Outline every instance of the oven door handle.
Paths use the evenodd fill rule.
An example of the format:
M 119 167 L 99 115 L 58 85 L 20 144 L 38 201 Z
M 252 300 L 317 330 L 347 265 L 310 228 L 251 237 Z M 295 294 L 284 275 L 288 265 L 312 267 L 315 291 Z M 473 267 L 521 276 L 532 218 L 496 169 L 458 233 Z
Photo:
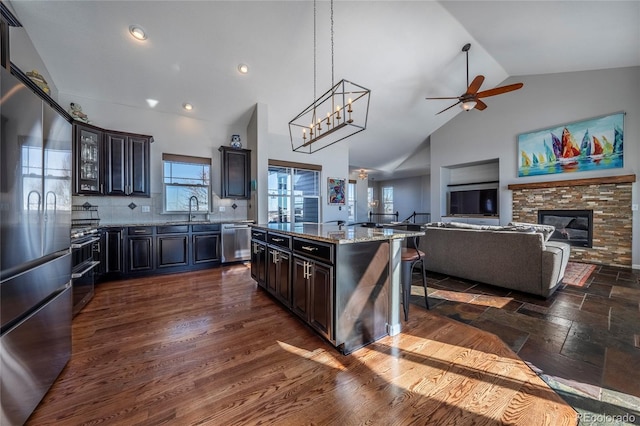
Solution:
M 100 237 L 94 237 L 90 239 L 79 244 L 73 244 L 72 242 L 71 247 L 73 249 L 77 249 L 82 248 L 90 244 L 100 241 Z
M 97 266 L 100 262 L 101 261 L 92 261 L 85 269 L 81 271 L 76 273 L 72 273 L 71 277 L 74 279 L 80 278 L 86 274 L 88 272 Z

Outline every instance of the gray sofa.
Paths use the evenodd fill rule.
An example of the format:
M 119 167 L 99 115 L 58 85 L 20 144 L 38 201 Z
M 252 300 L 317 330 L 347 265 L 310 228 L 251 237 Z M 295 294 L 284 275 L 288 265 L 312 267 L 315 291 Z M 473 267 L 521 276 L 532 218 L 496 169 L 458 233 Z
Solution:
M 484 226 L 454 223 L 431 223 L 424 226 L 425 236 L 420 238 L 420 248 L 426 253 L 426 268 L 431 271 L 537 295 L 547 298 L 557 289 L 562 280 L 570 253 L 570 247 L 567 243 L 545 241 L 553 231 L 553 227 L 531 224 L 510 224 L 506 226 Z

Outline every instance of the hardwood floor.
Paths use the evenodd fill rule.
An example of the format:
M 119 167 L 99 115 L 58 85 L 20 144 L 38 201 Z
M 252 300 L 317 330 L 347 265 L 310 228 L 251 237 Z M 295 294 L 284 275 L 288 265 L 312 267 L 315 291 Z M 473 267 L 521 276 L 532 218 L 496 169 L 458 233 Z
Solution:
M 428 273 L 430 311 L 495 334 L 499 337 L 580 413 L 582 425 L 596 425 L 613 424 L 615 418 L 629 420 L 614 424 L 640 424 L 640 368 L 640 361 L 640 271 L 610 266 L 597 265 L 583 286 L 565 285 L 547 299 L 435 273 Z M 420 277 L 416 273 L 413 283 L 410 316 L 424 310 L 424 293 Z
M 254 285 L 247 265 L 234 265 L 206 271 L 98 284 L 95 297 L 73 321 L 73 358 L 28 421 L 30 425 L 124 424 L 129 425 L 177 424 L 181 425 L 308 424 L 326 425 L 375 424 L 520 424 L 577 425 L 577 414 L 496 336 L 423 309 L 413 309 L 400 335 L 383 339 L 345 357 Z

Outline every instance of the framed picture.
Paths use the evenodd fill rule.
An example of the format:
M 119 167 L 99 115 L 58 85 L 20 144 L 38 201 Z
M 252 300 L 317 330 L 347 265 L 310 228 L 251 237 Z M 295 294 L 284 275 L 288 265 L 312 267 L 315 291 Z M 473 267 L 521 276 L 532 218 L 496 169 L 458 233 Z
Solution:
M 346 197 L 345 190 L 346 184 L 346 180 L 342 178 L 328 178 L 328 205 L 345 205 Z
M 518 177 L 570 172 L 599 170 L 623 167 L 624 112 L 562 125 L 518 135 Z

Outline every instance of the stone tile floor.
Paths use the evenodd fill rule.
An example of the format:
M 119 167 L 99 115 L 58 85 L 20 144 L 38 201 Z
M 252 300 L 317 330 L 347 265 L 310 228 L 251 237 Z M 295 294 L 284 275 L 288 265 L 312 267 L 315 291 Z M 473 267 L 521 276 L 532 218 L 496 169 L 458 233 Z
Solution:
M 636 270 L 598 265 L 583 287 L 565 285 L 547 299 L 444 275 L 428 272 L 428 294 L 431 311 L 496 334 L 539 374 L 551 387 L 580 413 L 580 425 L 609 425 L 640 424 L 640 271 Z M 423 288 L 420 276 L 415 273 L 411 297 L 412 309 L 425 309 Z

